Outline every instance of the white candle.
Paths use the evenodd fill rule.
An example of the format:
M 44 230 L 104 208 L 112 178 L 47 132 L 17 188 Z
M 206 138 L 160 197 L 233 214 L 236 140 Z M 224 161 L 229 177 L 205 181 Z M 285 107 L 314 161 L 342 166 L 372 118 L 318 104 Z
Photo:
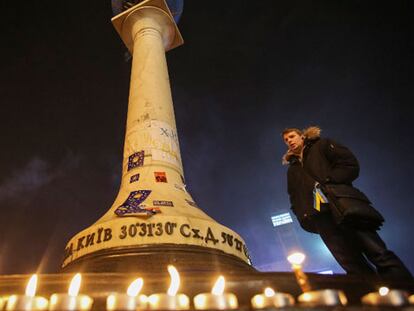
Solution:
M 361 300 L 363 304 L 367 305 L 380 306 L 400 306 L 407 305 L 409 302 L 408 293 L 404 291 L 400 290 L 392 289 L 391 290 L 386 287 L 381 287 L 377 292 L 373 292 L 366 294 L 368 295 L 363 296 Z
M 195 308 L 199 310 L 216 309 L 221 310 L 230 309 L 234 309 L 238 308 L 238 301 L 236 296 L 232 293 L 224 293 L 225 284 L 225 280 L 223 276 L 220 276 L 213 287 L 211 293 L 203 293 L 199 294 L 194 297 L 194 304 Z
M 178 272 L 173 265 L 169 265 L 168 270 L 171 279 L 171 283 L 167 293 L 161 293 L 153 294 L 148 297 L 148 303 L 149 309 L 154 310 L 189 310 L 189 298 L 184 294 L 177 294 L 180 284 L 180 280 Z
M 142 310 L 147 308 L 147 296 L 143 295 L 138 295 L 141 290 L 143 286 L 143 278 L 139 278 L 134 281 L 129 286 L 126 294 L 120 293 L 114 293 L 110 294 L 107 298 L 107 310 L 111 311 L 124 310 L 131 310 L 129 311 L 138 310 Z
M 0 297 L 0 310 L 3 310 L 3 307 L 6 305 L 8 297 L 6 296 L 2 297 Z
M 275 293 L 273 289 L 267 286 L 262 294 L 258 294 L 254 296 L 251 300 L 251 304 L 254 309 L 272 308 L 274 307 L 278 308 L 291 306 L 294 305 L 294 299 L 291 295 L 284 293 Z
M 92 298 L 86 295 L 80 295 L 79 291 L 81 283 L 81 274 L 76 274 L 73 278 L 70 284 L 69 288 L 68 293 L 54 293 L 50 298 L 49 310 L 52 311 L 58 310 L 61 311 L 72 311 L 79 310 L 83 311 L 90 310 L 93 302 Z
M 26 288 L 25 295 L 13 295 L 7 298 L 6 311 L 18 311 L 23 310 L 21 311 L 38 310 L 47 310 L 48 305 L 48 301 L 45 297 L 35 296 L 37 284 L 37 276 L 35 273 L 30 279 Z
M 310 306 L 329 306 L 346 305 L 348 301 L 346 296 L 343 291 L 334 289 L 320 289 L 322 290 L 309 291 L 302 294 L 298 297 L 298 301 L 303 305 Z

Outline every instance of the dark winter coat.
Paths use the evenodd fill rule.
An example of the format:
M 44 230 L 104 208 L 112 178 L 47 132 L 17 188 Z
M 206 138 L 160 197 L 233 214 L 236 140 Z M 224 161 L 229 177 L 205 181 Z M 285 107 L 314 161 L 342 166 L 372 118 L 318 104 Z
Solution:
M 289 166 L 287 174 L 288 182 L 288 191 L 292 209 L 301 225 L 305 230 L 317 233 L 313 223 L 313 219 L 318 212 L 313 207 L 313 188 L 316 181 L 322 184 L 327 184 L 331 183 L 338 184 L 351 184 L 359 176 L 359 165 L 357 160 L 350 150 L 344 146 L 330 139 L 320 138 L 319 133 L 319 129 L 310 128 L 314 130 L 309 130 L 304 133 L 305 137 L 304 147 L 302 159 L 293 156 L 288 158 Z

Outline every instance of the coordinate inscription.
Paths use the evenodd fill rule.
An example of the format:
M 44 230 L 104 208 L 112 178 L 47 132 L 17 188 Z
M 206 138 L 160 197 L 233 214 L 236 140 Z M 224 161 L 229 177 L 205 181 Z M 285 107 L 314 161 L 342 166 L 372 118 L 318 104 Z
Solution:
M 181 224 L 174 222 L 159 222 L 155 223 L 143 222 L 138 222 L 125 225 L 123 225 L 116 229 L 108 228 L 98 228 L 95 232 L 79 237 L 76 241 L 71 243 L 65 250 L 65 259 L 71 256 L 76 252 L 90 247 L 96 244 L 107 243 L 118 239 L 121 240 L 138 238 L 155 238 L 165 236 L 175 236 L 199 241 L 206 245 L 212 246 L 225 245 L 236 250 L 249 258 L 247 249 L 243 242 L 229 233 L 223 231 L 218 234 L 209 227 L 202 229 L 194 227 L 187 223 Z

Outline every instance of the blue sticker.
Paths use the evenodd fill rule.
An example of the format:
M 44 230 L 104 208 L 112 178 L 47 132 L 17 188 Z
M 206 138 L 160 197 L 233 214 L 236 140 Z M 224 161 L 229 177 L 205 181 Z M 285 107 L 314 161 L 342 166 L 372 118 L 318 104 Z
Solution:
M 133 174 L 130 178 L 130 183 L 136 182 L 139 181 L 140 175 L 141 174 L 135 174 L 134 176 Z
M 139 151 L 129 156 L 128 163 L 128 171 L 136 167 L 138 167 L 143 166 L 145 153 L 144 151 Z
M 131 192 L 129 196 L 124 203 L 115 210 L 115 214 L 119 216 L 124 216 L 130 214 L 150 215 L 154 215 L 156 213 L 152 211 L 145 209 L 144 206 L 140 205 L 147 198 L 151 192 L 151 190 L 137 190 L 139 191 L 135 191 Z
M 153 203 L 153 205 L 158 206 L 168 206 L 172 207 L 174 206 L 172 201 L 166 201 L 158 200 L 154 200 Z

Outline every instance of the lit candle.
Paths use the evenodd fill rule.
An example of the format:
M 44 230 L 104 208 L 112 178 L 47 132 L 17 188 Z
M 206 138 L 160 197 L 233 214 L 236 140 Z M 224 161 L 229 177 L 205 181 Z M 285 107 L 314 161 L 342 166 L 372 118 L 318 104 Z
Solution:
M 298 297 L 298 301 L 301 305 L 308 306 L 335 306 L 346 305 L 348 301 L 346 296 L 344 292 L 340 290 L 332 289 L 320 289 L 322 290 L 309 291 L 302 294 Z
M 194 302 L 195 308 L 199 310 L 214 309 L 219 310 L 230 309 L 234 309 L 238 308 L 238 301 L 236 296 L 232 293 L 224 293 L 225 284 L 225 280 L 223 276 L 220 276 L 213 287 L 211 293 L 203 293 L 199 294 L 194 297 Z
M 54 311 L 54 310 L 65 311 L 70 311 L 81 310 L 83 311 L 90 310 L 93 302 L 92 298 L 86 295 L 79 295 L 79 291 L 81 283 L 81 276 L 78 272 L 73 278 L 71 282 L 67 293 L 57 293 L 53 294 L 50 298 L 49 310 Z
M 414 304 L 414 294 L 410 296 L 409 297 L 409 302 L 410 304 Z
M 381 287 L 377 292 L 373 292 L 366 294 L 368 295 L 363 296 L 361 300 L 363 304 L 377 306 L 401 306 L 409 304 L 408 293 L 402 290 L 390 289 L 386 287 Z
M 4 297 L 0 297 L 0 310 L 3 310 L 3 308 L 6 304 L 8 298 L 6 296 Z
M 271 288 L 267 287 L 262 294 L 258 294 L 254 296 L 251 300 L 251 304 L 254 309 L 272 308 L 274 307 L 278 308 L 291 306 L 294 305 L 294 298 L 290 294 L 282 293 L 277 293 Z
M 170 286 L 166 294 L 164 293 L 159 293 L 151 295 L 148 298 L 149 308 L 152 310 L 189 310 L 189 298 L 184 294 L 177 294 L 180 284 L 180 280 L 178 272 L 173 265 L 169 265 L 168 270 L 171 280 Z
M 147 305 L 147 296 L 143 295 L 138 295 L 141 290 L 143 286 L 143 278 L 138 278 L 130 284 L 127 290 L 127 294 L 115 293 L 110 294 L 107 298 L 107 310 L 113 311 L 118 310 L 127 310 L 146 309 Z
M 25 295 L 13 295 L 7 298 L 6 311 L 14 311 L 23 310 L 21 311 L 30 310 L 47 310 L 48 304 L 48 300 L 43 297 L 35 296 L 36 292 L 37 282 L 38 279 L 35 273 L 30 279 L 26 288 Z
M 306 275 L 303 271 L 302 268 L 302 264 L 304 261 L 306 257 L 303 253 L 293 253 L 287 257 L 287 259 L 291 264 L 292 269 L 294 273 L 298 284 L 303 292 L 306 292 L 311 290 L 311 288 L 310 284 Z

